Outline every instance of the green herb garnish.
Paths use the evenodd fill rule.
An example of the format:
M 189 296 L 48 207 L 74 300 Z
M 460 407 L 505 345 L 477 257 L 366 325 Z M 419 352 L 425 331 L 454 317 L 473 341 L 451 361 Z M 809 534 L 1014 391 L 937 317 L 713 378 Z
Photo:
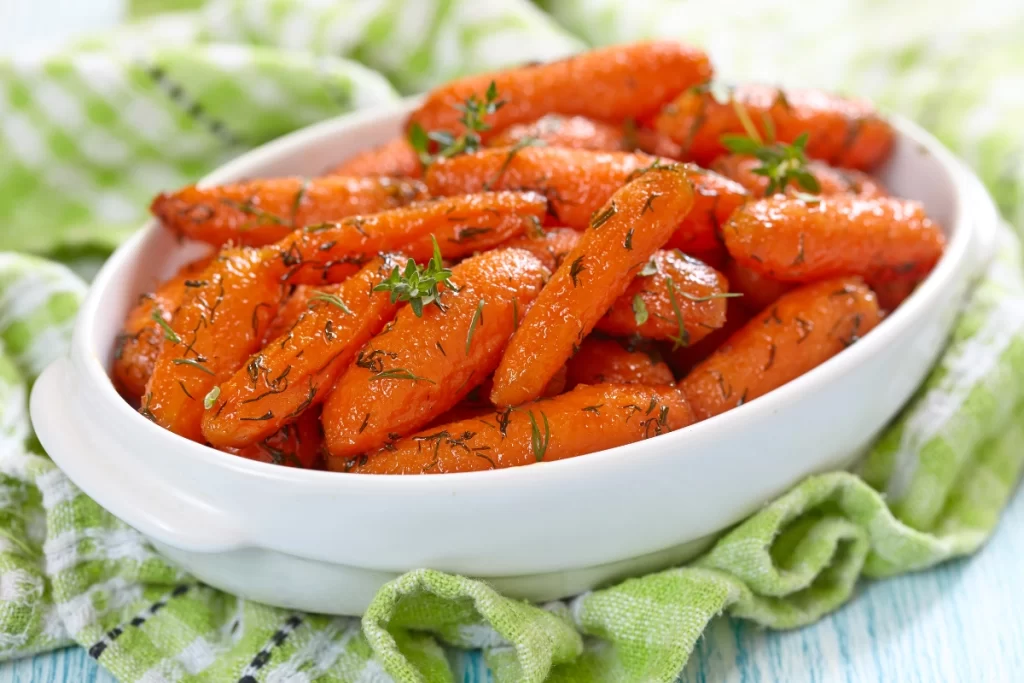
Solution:
M 418 155 L 422 164 L 426 166 L 441 158 L 450 158 L 456 155 L 478 151 L 482 144 L 481 133 L 490 129 L 491 125 L 485 121 L 486 117 L 492 115 L 506 103 L 499 99 L 496 84 L 492 80 L 482 101 L 474 93 L 463 103 L 453 106 L 463 114 L 459 120 L 465 130 L 459 136 L 447 131 L 427 131 L 416 122 L 409 128 L 409 142 Z M 431 154 L 430 149 L 434 142 L 439 148 L 437 153 Z
M 587 269 L 582 265 L 583 256 L 581 255 L 573 261 L 570 267 L 570 274 L 574 287 L 579 286 L 579 275 Z
M 218 399 L 220 395 L 221 391 L 219 386 L 216 386 L 210 390 L 204 399 L 204 409 L 210 410 Z
M 466 340 L 466 355 L 469 355 L 472 340 L 477 324 L 483 324 L 483 312 L 485 304 L 485 299 L 480 299 L 476 310 L 471 320 Z
M 312 308 L 314 301 L 323 301 L 340 309 L 347 314 L 354 315 L 350 308 L 345 303 L 341 298 L 336 295 L 326 292 L 321 291 L 310 297 L 307 306 Z
M 411 259 L 407 261 L 404 272 L 396 266 L 386 280 L 375 286 L 372 291 L 387 291 L 391 293 L 391 302 L 405 301 L 409 303 L 416 316 L 421 318 L 424 306 L 434 303 L 441 311 L 445 310 L 440 301 L 441 292 L 438 285 L 448 282 L 452 271 L 444 267 L 439 247 L 435 237 L 431 235 L 433 246 L 433 256 L 424 268 Z
M 532 411 L 528 411 L 528 415 L 531 425 L 531 446 L 537 462 L 542 461 L 546 452 L 550 439 L 550 429 L 548 419 L 543 411 L 540 412 L 544 426 L 544 433 L 542 435 L 537 422 Z
M 669 294 L 670 301 L 673 309 L 678 327 L 678 335 L 669 337 L 673 344 L 673 350 L 689 345 L 689 334 L 685 328 L 683 316 L 676 296 L 676 289 L 673 281 L 671 277 L 667 277 L 666 282 Z
M 177 344 L 181 341 L 179 336 L 174 331 L 167 321 L 163 318 L 159 309 L 154 309 L 151 314 L 151 318 L 163 329 L 165 339 L 173 344 Z
M 391 369 L 383 370 L 370 377 L 371 381 L 387 379 L 401 379 L 415 381 L 425 381 L 435 385 L 436 383 L 428 378 L 416 375 L 404 368 L 393 368 Z
M 202 371 L 210 375 L 215 375 L 215 373 L 203 365 L 198 361 L 190 359 L 180 358 L 172 359 L 172 363 L 176 365 L 185 365 L 193 367 Z
M 649 317 L 649 314 L 645 303 L 641 296 L 638 294 L 634 296 L 632 303 L 632 309 L 634 313 L 635 320 L 637 325 L 640 326 L 646 323 Z
M 730 152 L 752 156 L 762 162 L 751 171 L 768 179 L 765 196 L 769 196 L 784 191 L 790 182 L 810 193 L 820 193 L 820 185 L 808 168 L 808 161 L 805 151 L 808 140 L 808 133 L 803 133 L 791 144 L 776 142 L 764 143 L 751 125 L 748 136 L 736 135 L 723 135 L 720 140 Z

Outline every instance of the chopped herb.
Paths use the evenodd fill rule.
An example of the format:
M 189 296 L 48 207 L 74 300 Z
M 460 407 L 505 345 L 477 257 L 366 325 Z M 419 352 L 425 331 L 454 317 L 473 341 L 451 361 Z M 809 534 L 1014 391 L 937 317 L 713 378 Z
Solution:
M 418 376 L 406 369 L 402 368 L 392 368 L 394 369 L 382 370 L 370 377 L 371 381 L 387 379 L 400 379 L 416 381 L 425 381 L 436 385 L 434 381 L 424 377 Z
M 595 214 L 591 219 L 590 226 L 591 228 L 598 229 L 614 216 L 618 210 L 613 199 L 605 210 Z
M 218 399 L 220 395 L 221 391 L 219 386 L 214 386 L 208 393 L 204 398 L 204 407 L 206 410 L 210 410 Z
M 483 324 L 483 314 L 485 303 L 485 299 L 480 299 L 476 310 L 471 320 L 467 334 L 465 351 L 467 356 L 470 353 L 471 343 L 477 324 Z
M 238 421 L 265 421 L 273 419 L 274 415 L 272 411 L 268 410 L 267 412 L 262 415 L 255 417 L 240 417 Z
M 458 232 L 457 236 L 453 238 L 449 238 L 449 241 L 461 244 L 474 239 L 478 236 L 486 233 L 493 232 L 493 228 L 481 227 L 468 227 L 462 229 Z
M 634 233 L 634 228 L 630 227 L 626 235 L 624 242 L 624 248 L 631 251 L 633 247 L 632 246 L 632 241 Z
M 151 317 L 163 330 L 165 339 L 174 344 L 180 343 L 181 339 L 174 331 L 167 321 L 162 316 L 160 310 L 155 308 L 151 313 Z
M 649 314 L 645 303 L 642 297 L 638 294 L 634 296 L 632 303 L 632 308 L 637 326 L 641 326 L 647 322 L 649 318 Z
M 669 336 L 673 343 L 673 350 L 689 345 L 689 335 L 685 327 L 682 313 L 676 297 L 676 289 L 673 281 L 671 277 L 667 277 L 666 280 L 670 300 L 675 316 L 679 331 L 677 336 Z
M 649 210 L 653 212 L 653 201 L 662 195 L 659 193 L 652 192 L 648 197 L 643 208 L 642 207 L 641 215 L 645 214 Z
M 363 420 L 361 425 L 358 430 L 358 433 L 362 433 L 367 427 L 370 416 L 370 413 L 366 413 Z
M 209 283 L 205 280 L 186 280 L 183 285 L 188 288 L 195 288 L 205 286 Z
M 203 365 L 198 361 L 190 359 L 180 358 L 172 359 L 172 363 L 176 365 L 185 365 L 194 367 L 210 375 L 215 375 L 215 373 Z
M 653 411 L 657 405 L 657 397 L 652 396 L 648 407 L 644 414 L 650 415 Z
M 435 343 L 436 348 L 442 353 L 442 355 L 446 357 L 446 353 L 443 347 L 439 341 Z
M 638 276 L 643 277 L 648 277 L 657 274 L 658 268 L 656 261 L 653 258 L 647 262 L 642 269 L 638 272 Z
M 703 296 L 696 296 L 681 290 L 677 293 L 682 297 L 692 302 L 701 303 L 713 300 L 722 299 L 742 297 L 743 293 L 733 292 L 718 292 Z
M 762 371 L 766 371 L 772 367 L 774 363 L 775 359 L 776 351 L 776 346 L 773 342 L 769 349 L 769 356 L 768 360 L 762 370 Z
M 310 183 L 309 179 L 304 178 L 301 183 L 299 188 L 293 200 L 291 210 L 290 225 L 293 227 L 298 227 L 297 222 L 297 216 L 306 194 Z
M 483 183 L 483 189 L 488 190 L 497 185 L 504 175 L 516 154 L 521 150 L 530 146 L 543 146 L 546 144 L 543 140 L 530 136 L 526 136 L 517 141 L 514 145 L 510 147 L 503 162 L 493 177 Z
M 531 446 L 537 462 L 542 461 L 548 447 L 550 439 L 550 429 L 547 416 L 542 410 L 540 412 L 544 426 L 544 433 L 542 435 L 532 411 L 528 411 L 528 415 L 531 425 Z
M 602 408 L 604 404 L 596 404 L 598 405 L 587 406 L 582 409 L 585 412 L 591 412 L 600 415 L 600 408 Z
M 507 437 L 507 430 L 511 420 L 512 407 L 510 407 L 496 414 L 497 421 L 502 438 Z
M 352 311 L 341 298 L 334 294 L 326 292 L 320 291 L 311 296 L 309 299 L 308 307 L 312 308 L 315 301 L 323 301 L 340 309 L 347 314 L 354 315 Z
M 574 287 L 579 285 L 579 275 L 587 269 L 582 264 L 583 256 L 581 255 L 574 260 L 570 268 L 570 274 Z
M 433 255 L 426 267 L 422 267 L 409 258 L 403 273 L 396 265 L 386 280 L 375 286 L 372 291 L 388 291 L 391 295 L 391 302 L 407 301 L 417 317 L 422 317 L 423 308 L 433 302 L 441 311 L 445 310 L 440 300 L 442 292 L 439 288 L 440 284 L 445 283 L 455 290 L 454 283 L 450 283 L 451 270 L 444 267 L 439 247 L 435 237 L 431 235 L 433 246 Z
M 190 393 L 182 380 L 179 380 L 179 385 L 182 390 L 189 399 L 194 400 L 194 398 Z
M 257 219 L 255 224 L 260 225 L 272 224 L 277 225 L 289 225 L 286 221 L 279 216 L 266 211 L 255 205 L 254 198 L 250 198 L 242 202 L 225 198 L 221 200 L 222 203 Z M 242 226 L 242 229 L 246 229 L 250 226 Z

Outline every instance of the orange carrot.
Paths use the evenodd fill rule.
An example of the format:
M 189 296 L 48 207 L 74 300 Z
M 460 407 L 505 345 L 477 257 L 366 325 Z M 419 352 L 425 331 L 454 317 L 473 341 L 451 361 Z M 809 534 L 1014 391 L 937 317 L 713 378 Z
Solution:
M 396 137 L 391 141 L 356 154 L 329 171 L 330 175 L 357 177 L 390 176 L 396 177 L 419 178 L 422 174 L 422 164 L 417 153 L 405 137 Z
M 726 265 L 725 273 L 731 286 L 732 291 L 742 294 L 740 302 L 750 314 L 757 314 L 795 286 L 790 283 L 784 283 L 762 275 L 753 270 L 744 267 L 730 259 Z
M 728 299 L 725 325 L 713 331 L 699 341 L 690 346 L 672 349 L 670 345 L 665 351 L 667 361 L 677 377 L 683 377 L 694 367 L 717 350 L 721 345 L 748 322 L 751 315 L 741 302 L 742 297 Z
M 559 61 L 476 75 L 450 82 L 429 92 L 420 107 L 410 115 L 408 126 L 417 124 L 427 131 L 449 131 L 456 134 L 462 133 L 461 112 L 457 107 L 471 98 L 483 102 L 492 83 L 504 105 L 485 119 L 492 129 L 484 134 L 484 138 L 517 123 L 533 121 L 549 113 L 582 116 L 615 124 L 630 118 L 639 119 L 654 113 L 665 103 L 687 88 L 708 81 L 712 74 L 708 58 L 702 51 L 673 42 L 665 41 L 602 48 Z
M 141 408 L 143 414 L 164 428 L 196 441 L 203 441 L 201 426 L 205 402 L 210 391 L 239 367 L 261 344 L 284 295 L 284 288 L 257 248 L 244 247 L 222 251 L 206 269 L 174 316 L 171 326 L 173 330 L 156 361 Z
M 659 250 L 597 324 L 596 329 L 617 336 L 639 335 L 649 339 L 670 340 L 678 347 L 695 343 L 724 324 L 729 287 L 729 283 L 722 274 L 702 263 L 677 251 Z
M 679 390 L 672 386 L 604 385 L 581 386 L 567 393 L 486 416 L 438 426 L 395 442 L 375 453 L 347 458 L 328 458 L 328 468 L 337 471 L 384 474 L 433 474 L 474 471 L 512 467 L 571 458 L 635 442 L 685 427 L 692 422 L 691 412 Z
M 432 253 L 431 235 L 436 239 L 445 258 L 454 259 L 494 247 L 539 225 L 548 204 L 544 198 L 536 193 L 495 192 L 445 198 L 366 216 L 351 217 L 336 223 L 309 227 L 294 232 L 274 245 L 265 248 L 265 258 L 276 263 L 281 274 L 287 281 L 299 284 L 314 284 L 340 281 L 378 253 L 397 250 L 417 261 L 428 260 Z
M 923 279 L 923 276 L 912 275 L 899 277 L 890 280 L 872 281 L 867 282 L 877 296 L 880 308 L 884 311 L 889 312 L 893 311 L 900 305 L 912 294 Z
M 542 233 L 529 234 L 507 241 L 502 247 L 524 249 L 539 259 L 550 271 L 554 272 L 568 253 L 575 247 L 580 238 L 580 233 L 570 228 L 550 228 Z
M 773 279 L 786 282 L 814 280 L 843 275 L 861 275 L 877 280 L 888 280 L 899 276 L 920 275 L 929 271 L 941 256 L 945 240 L 940 228 L 926 216 L 922 206 L 918 202 L 889 198 L 862 199 L 848 196 L 837 196 L 811 200 L 779 195 L 752 203 L 737 211 L 722 230 L 729 254 L 741 265 Z
M 631 176 L 662 161 L 645 154 L 535 147 L 521 148 L 494 148 L 435 162 L 427 171 L 425 181 L 432 194 L 443 196 L 477 192 L 489 189 L 514 189 L 540 191 L 548 197 L 553 222 L 580 230 L 585 229 L 591 218 Z M 685 218 L 670 245 L 687 251 L 717 247 L 716 231 L 749 196 L 743 187 L 727 178 L 694 166 L 682 166 L 695 189 L 695 204 L 692 212 Z
M 802 287 L 783 296 L 772 306 L 755 317 L 731 337 L 713 354 L 694 368 L 680 383 L 697 419 L 703 420 L 755 399 L 813 369 L 859 339 L 877 325 L 881 317 L 875 296 L 859 277 L 832 279 Z
M 252 460 L 286 466 L 307 469 L 322 469 L 322 450 L 323 438 L 320 423 L 320 412 L 318 408 L 306 411 L 293 422 L 285 425 L 278 431 L 260 442 L 241 448 L 224 447 L 219 450 Z
M 338 294 L 341 284 L 336 284 L 319 286 L 305 285 L 298 285 L 281 305 L 267 330 L 265 340 L 269 341 L 281 336 L 292 329 L 302 315 L 306 313 L 313 297 L 319 297 L 323 294 Z
M 424 187 L 416 181 L 385 178 L 359 178 L 331 176 L 306 180 L 301 178 L 280 178 L 209 187 L 190 186 L 171 194 L 162 193 L 152 202 L 151 211 L 166 227 L 183 236 L 218 246 L 228 244 L 262 246 L 279 240 L 297 228 L 340 219 L 358 214 L 368 214 L 395 208 L 426 198 Z
M 383 446 L 397 434 L 403 436 L 421 428 L 456 404 L 494 370 L 522 312 L 526 310 L 540 291 L 549 271 L 527 251 L 498 249 L 467 259 L 451 270 L 451 281 L 459 287 L 441 292 L 441 307 L 427 305 L 418 317 L 412 307 L 403 308 L 387 331 L 373 339 L 360 353 L 356 362 L 343 373 L 325 404 L 323 416 L 327 448 L 333 458 L 345 458 Z
M 654 354 L 639 350 L 626 349 L 619 341 L 589 336 L 580 345 L 579 351 L 567 362 L 566 386 L 571 389 L 582 384 L 632 384 L 659 385 L 674 384 L 674 378 L 669 366 Z
M 542 143 L 547 146 L 604 151 L 631 151 L 630 142 L 623 126 L 600 122 L 578 116 L 566 117 L 556 114 L 549 114 L 531 122 L 512 125 L 494 136 L 488 143 L 493 147 L 511 147 L 526 140 Z
M 172 316 L 185 297 L 192 278 L 201 273 L 211 261 L 212 257 L 205 257 L 182 267 L 176 275 L 156 288 L 154 292 L 141 296 L 138 303 L 128 314 L 123 331 L 118 337 L 112 368 L 112 375 L 119 390 L 133 401 L 139 399 L 145 392 L 145 388 L 163 344 Z M 157 322 L 157 317 L 164 322 Z
M 514 335 L 495 373 L 491 401 L 499 406 L 517 405 L 540 396 L 544 387 L 644 266 L 656 250 L 665 242 L 693 205 L 693 192 L 685 172 L 679 167 L 659 167 L 641 174 L 614 194 L 605 207 L 594 215 L 589 227 L 546 286 Z
M 873 105 L 863 100 L 843 98 L 816 90 L 785 90 L 759 85 L 743 85 L 732 90 L 729 101 L 720 103 L 707 87 L 691 88 L 680 95 L 662 111 L 655 121 L 655 129 L 679 143 L 687 157 L 705 165 L 725 151 L 721 138 L 723 134 L 747 134 L 740 112 L 745 112 L 762 138 L 792 143 L 803 133 L 808 133 L 807 155 L 837 166 L 868 170 L 878 165 L 889 155 L 894 139 L 894 130 L 877 113 Z
M 811 160 L 807 164 L 807 169 L 817 181 L 820 187 L 818 194 L 823 196 L 851 194 L 866 198 L 886 196 L 888 194 L 880 183 L 863 172 L 852 169 L 835 168 L 823 162 Z M 711 166 L 712 170 L 741 184 L 754 196 L 762 197 L 767 195 L 769 179 L 765 176 L 753 171 L 761 166 L 762 162 L 753 157 L 735 154 L 729 154 L 717 158 Z M 800 184 L 787 184 L 786 193 L 792 195 L 797 192 L 806 192 Z
M 272 340 L 229 378 L 220 384 L 203 417 L 203 434 L 210 443 L 219 447 L 243 447 L 266 438 L 311 407 L 320 403 L 337 378 L 356 356 L 357 351 L 393 317 L 398 307 L 386 292 L 372 291 L 400 262 L 395 256 L 374 259 L 357 274 L 343 283 L 337 294 L 312 295 L 307 311 L 284 336 Z

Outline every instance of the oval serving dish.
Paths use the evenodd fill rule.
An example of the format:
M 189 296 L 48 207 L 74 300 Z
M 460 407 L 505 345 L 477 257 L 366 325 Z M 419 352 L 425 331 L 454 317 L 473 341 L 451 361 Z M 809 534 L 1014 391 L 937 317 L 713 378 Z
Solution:
M 642 442 L 563 461 L 478 473 L 401 477 L 298 470 L 247 460 L 186 440 L 147 421 L 119 397 L 107 375 L 116 338 L 127 310 L 141 293 L 204 250 L 201 245 L 182 242 L 152 221 L 111 257 L 97 277 L 78 317 L 70 356 L 53 363 L 38 380 L 31 396 L 31 414 L 38 436 L 52 458 L 85 493 L 149 538 L 164 555 L 209 585 L 268 604 L 323 613 L 360 615 L 381 584 L 408 570 L 426 567 L 482 578 L 506 594 L 539 601 L 560 598 L 631 576 L 678 564 L 700 552 L 720 533 L 811 473 L 850 466 L 911 395 L 941 351 L 967 288 L 989 257 L 997 222 L 995 209 L 978 181 L 931 136 L 898 117 L 895 154 L 877 174 L 895 195 L 920 200 L 949 236 L 948 248 L 935 270 L 910 298 L 862 340 L 819 367 L 763 397 L 696 425 Z M 354 153 L 395 137 L 415 101 L 361 112 L 307 128 L 244 155 L 204 179 L 208 185 L 264 176 L 316 175 Z

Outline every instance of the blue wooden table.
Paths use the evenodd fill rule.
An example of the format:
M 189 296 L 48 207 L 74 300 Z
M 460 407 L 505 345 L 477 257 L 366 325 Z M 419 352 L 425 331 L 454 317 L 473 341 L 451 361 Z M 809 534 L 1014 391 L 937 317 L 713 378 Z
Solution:
M 931 571 L 863 585 L 859 595 L 839 611 L 811 627 L 789 633 L 769 632 L 739 621 L 715 620 L 700 642 L 681 680 L 687 683 L 728 681 L 803 682 L 863 681 L 912 683 L 957 681 L 1004 682 L 1024 680 L 1024 495 L 1015 497 L 990 544 L 973 558 L 952 562 Z M 0 683 L 111 683 L 115 681 L 79 648 L 62 651 L 0 665 Z M 478 657 L 462 658 L 458 679 L 467 683 L 481 683 L 488 678 Z

